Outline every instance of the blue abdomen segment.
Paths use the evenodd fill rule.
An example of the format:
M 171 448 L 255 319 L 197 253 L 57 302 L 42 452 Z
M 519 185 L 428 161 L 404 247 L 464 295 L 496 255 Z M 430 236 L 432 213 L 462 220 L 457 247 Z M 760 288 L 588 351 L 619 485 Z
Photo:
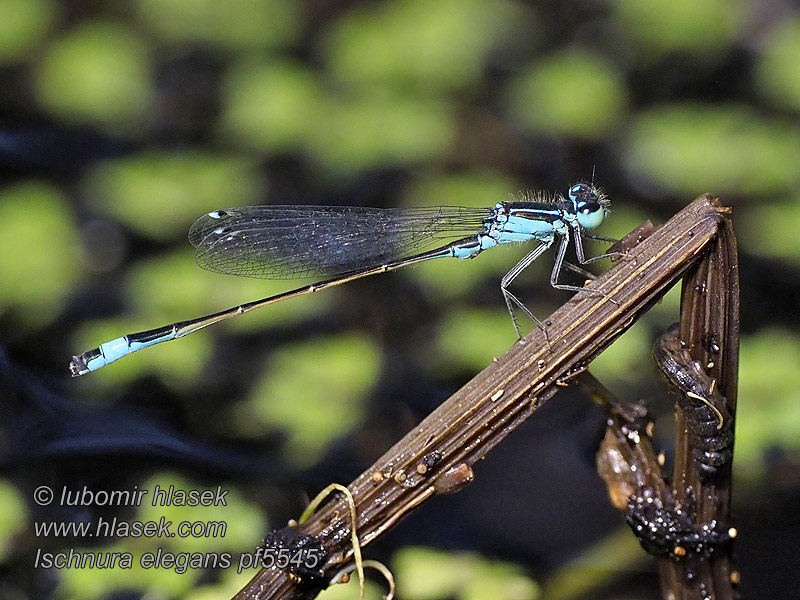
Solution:
M 166 333 L 162 332 L 158 335 L 147 337 L 139 335 L 135 339 L 130 336 L 124 336 L 100 345 L 85 361 L 85 367 L 88 372 L 94 371 L 136 351 L 161 342 L 175 339 L 176 335 L 174 329 Z
M 450 247 L 450 255 L 456 258 L 465 259 L 473 258 L 483 251 L 496 246 L 499 242 L 489 234 L 481 233 L 476 236 L 473 241 L 465 242 L 461 242 Z
M 99 356 L 87 361 L 87 367 L 92 371 L 115 361 L 131 352 L 128 336 L 124 336 L 103 344 L 98 347 L 99 352 Z

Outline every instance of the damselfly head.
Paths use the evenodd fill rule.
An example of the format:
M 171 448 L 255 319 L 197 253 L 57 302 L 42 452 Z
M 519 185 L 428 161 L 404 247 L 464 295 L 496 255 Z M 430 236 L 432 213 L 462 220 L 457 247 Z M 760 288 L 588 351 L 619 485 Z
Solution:
M 575 208 L 576 216 L 577 220 L 581 227 L 588 229 L 593 229 L 601 224 L 608 212 L 609 201 L 606 195 L 592 184 L 583 183 L 579 183 L 570 187 L 569 192 L 569 196 Z

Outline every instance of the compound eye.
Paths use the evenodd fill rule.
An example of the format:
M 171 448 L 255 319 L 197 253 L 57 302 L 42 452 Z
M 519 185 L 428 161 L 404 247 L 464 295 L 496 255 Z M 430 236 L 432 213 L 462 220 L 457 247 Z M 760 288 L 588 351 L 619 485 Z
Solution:
M 576 203 L 597 201 L 597 196 L 593 187 L 585 183 L 579 183 L 571 187 L 569 191 L 569 195 L 572 201 Z
M 601 204 L 595 200 L 579 201 L 576 206 L 577 214 L 577 220 L 580 225 L 587 229 L 593 229 L 601 224 L 605 217 L 605 211 Z
M 578 199 L 583 196 L 587 195 L 588 189 L 588 185 L 581 183 L 572 186 L 569 191 L 569 195 L 574 199 Z
M 585 201 L 583 202 L 579 202 L 577 209 L 579 213 L 586 215 L 592 214 L 600 210 L 601 210 L 601 206 L 598 202 L 592 201 Z

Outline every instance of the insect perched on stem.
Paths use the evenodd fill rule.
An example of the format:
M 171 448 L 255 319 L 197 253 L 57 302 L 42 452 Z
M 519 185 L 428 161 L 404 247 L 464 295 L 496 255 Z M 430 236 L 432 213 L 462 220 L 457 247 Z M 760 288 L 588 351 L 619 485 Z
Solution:
M 502 244 L 534 241 L 540 243 L 502 278 L 500 286 L 517 335 L 522 337 L 514 310 L 519 309 L 545 329 L 543 325 L 508 288 L 515 278 L 558 239 L 559 243 L 549 283 L 556 289 L 579 292 L 583 288 L 558 282 L 571 236 L 574 240 L 578 262 L 586 265 L 607 255 L 586 259 L 582 241 L 587 231 L 598 227 L 608 214 L 609 200 L 591 183 L 578 183 L 570 188 L 567 196 L 547 197 L 541 194 L 529 194 L 519 201 L 500 202 L 491 208 L 437 207 L 401 209 L 301 206 L 255 206 L 213 211 L 197 220 L 190 229 L 189 239 L 196 248 L 196 260 L 201 267 L 226 274 L 267 279 L 289 279 L 305 277 L 329 277 L 316 283 L 205 316 L 118 338 L 73 358 L 69 367 L 73 376 L 83 375 L 149 346 L 182 337 L 217 322 L 284 300 L 372 275 L 437 258 L 470 259 L 491 248 Z M 429 251 L 423 247 L 440 244 Z

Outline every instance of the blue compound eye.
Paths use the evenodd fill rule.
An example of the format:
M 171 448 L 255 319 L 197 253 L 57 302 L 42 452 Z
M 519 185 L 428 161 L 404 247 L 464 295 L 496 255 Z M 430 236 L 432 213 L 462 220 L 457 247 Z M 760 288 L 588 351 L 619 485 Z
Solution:
M 597 202 L 597 194 L 593 187 L 585 183 L 581 183 L 574 185 L 570 188 L 569 193 L 570 199 L 576 204 L 576 208 L 581 202 L 590 202 L 592 201 Z
M 601 224 L 605 217 L 605 211 L 602 205 L 598 202 L 594 200 L 580 201 L 576 204 L 577 213 L 577 221 L 584 229 L 593 229 Z
M 578 183 L 569 188 L 569 196 L 575 206 L 576 218 L 580 226 L 586 229 L 591 229 L 600 225 L 605 217 L 605 207 L 601 204 L 597 190 L 592 185 L 585 183 Z
M 576 200 L 582 196 L 584 196 L 588 190 L 588 185 L 582 183 L 578 184 L 572 186 L 569 191 L 569 195 L 571 199 Z

